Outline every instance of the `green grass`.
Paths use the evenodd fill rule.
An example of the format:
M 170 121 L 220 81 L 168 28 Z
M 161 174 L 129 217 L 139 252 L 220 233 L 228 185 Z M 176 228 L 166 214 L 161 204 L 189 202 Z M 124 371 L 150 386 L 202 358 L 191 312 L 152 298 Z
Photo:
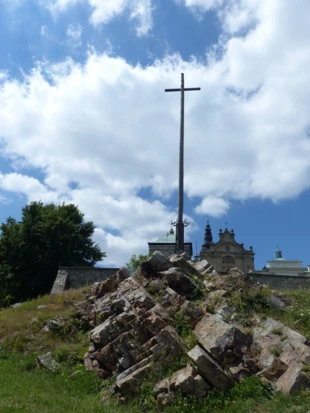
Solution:
M 310 290 L 304 290 L 301 289 L 297 290 L 290 290 L 282 291 L 283 297 L 292 300 L 292 304 L 286 308 L 271 312 L 271 315 L 273 318 L 281 322 L 288 327 L 293 329 L 297 331 L 303 335 L 310 341 Z
M 82 355 L 87 349 L 89 341 L 86 332 L 74 317 L 74 303 L 85 298 L 86 290 L 72 290 L 56 296 L 45 296 L 25 303 L 15 309 L 11 308 L 0 310 L 0 413 L 130 413 L 148 412 L 153 413 L 188 413 L 192 412 L 199 413 L 306 413 L 310 408 L 310 392 L 304 392 L 295 396 L 285 396 L 281 394 L 274 394 L 255 377 L 247 379 L 230 391 L 222 392 L 213 388 L 203 400 L 196 400 L 176 395 L 172 405 L 164 408 L 158 408 L 152 392 L 153 386 L 151 378 L 144 382 L 139 395 L 123 405 L 118 405 L 116 399 L 109 396 L 109 383 L 100 382 L 96 374 L 86 371 L 82 362 Z M 244 314 L 244 323 L 250 322 L 252 312 L 256 311 L 265 316 L 271 316 L 304 335 L 310 340 L 310 291 L 284 291 L 283 296 L 292 300 L 292 305 L 285 309 L 275 311 L 264 304 L 265 291 L 259 295 L 251 291 L 242 297 L 234 297 L 240 312 Z M 43 354 L 50 350 L 60 367 L 54 373 L 37 368 L 35 362 L 36 355 Z M 56 316 L 64 317 L 67 321 L 66 331 L 55 333 L 48 333 L 41 330 L 47 321 Z M 191 330 L 189 321 L 181 314 L 176 314 L 174 322 L 179 332 L 190 348 Z M 188 360 L 179 359 L 173 371 L 185 365 Z M 47 305 L 42 309 L 38 309 L 38 305 Z M 100 401 L 104 395 L 106 402 Z M 280 330 L 273 333 L 280 335 Z
M 10 354 L 7 358 L 0 358 L 0 413 L 69 413 L 120 413 L 125 412 L 125 408 L 114 403 L 105 404 L 101 402 L 101 397 L 100 388 L 101 384 L 96 374 L 85 371 L 83 366 L 73 367 L 63 366 L 59 372 L 53 373 L 40 369 L 32 368 L 33 364 L 31 358 L 23 358 L 19 355 Z M 74 373 L 73 377 L 70 376 Z
M 0 356 L 0 413 L 138 413 L 144 412 L 189 413 L 276 413 L 306 413 L 310 405 L 310 393 L 303 393 L 297 396 L 285 396 L 281 394 L 273 395 L 269 388 L 253 377 L 229 391 L 224 392 L 213 389 L 204 400 L 195 400 L 177 395 L 172 405 L 164 409 L 156 410 L 155 403 L 152 393 L 152 387 L 146 382 L 141 388 L 140 395 L 127 404 L 119 406 L 114 399 L 103 402 L 101 400 L 103 395 L 108 393 L 107 388 L 101 388 L 101 383 L 95 374 L 86 371 L 80 366 L 62 366 L 58 373 L 53 373 L 35 368 L 33 357 L 23 357 L 17 354 L 5 354 L 1 351 Z
M 281 322 L 286 326 L 300 333 L 310 340 L 310 290 L 290 290 L 280 291 L 284 300 L 292 301 L 290 305 L 282 309 L 273 309 L 264 298 L 271 294 L 271 290 L 267 287 L 259 291 L 245 288 L 241 293 L 233 293 L 228 302 L 236 309 L 239 314 L 239 322 L 245 327 L 252 327 L 251 315 L 255 313 L 259 314 L 264 317 L 268 316 L 276 320 Z M 283 331 L 275 329 L 274 334 L 281 335 Z

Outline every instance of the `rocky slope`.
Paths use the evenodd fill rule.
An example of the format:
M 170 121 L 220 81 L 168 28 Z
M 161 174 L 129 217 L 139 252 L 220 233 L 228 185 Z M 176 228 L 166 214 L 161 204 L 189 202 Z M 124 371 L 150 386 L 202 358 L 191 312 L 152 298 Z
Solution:
M 90 336 L 90 345 L 84 360 L 87 369 L 97 371 L 102 380 L 114 376 L 113 392 L 123 397 L 137 393 L 145 379 L 161 377 L 153 389 L 159 403 L 167 404 L 176 391 L 203 398 L 211 388 L 228 389 L 248 375 L 255 375 L 270 383 L 274 390 L 289 394 L 304 388 L 310 388 L 310 343 L 301 335 L 266 315 L 268 308 L 278 309 L 290 305 L 236 269 L 232 269 L 227 275 L 218 275 L 205 261 L 196 263 L 187 261 L 184 255 L 173 255 L 169 259 L 157 252 L 140 266 L 133 278 L 126 269 L 122 269 L 109 279 L 93 286 L 91 294 L 86 301 L 78 303 L 76 307 L 77 316 L 87 325 L 93 326 Z M 171 367 L 182 359 L 187 365 L 171 374 Z

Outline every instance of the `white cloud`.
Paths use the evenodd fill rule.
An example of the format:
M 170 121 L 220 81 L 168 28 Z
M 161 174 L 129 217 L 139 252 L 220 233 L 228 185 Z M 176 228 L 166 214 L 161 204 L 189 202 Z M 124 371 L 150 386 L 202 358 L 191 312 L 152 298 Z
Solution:
M 7 79 L 8 75 L 7 71 L 0 71 L 0 82 L 5 81 L 3 80 Z
M 181 3 L 190 8 L 196 9 L 203 12 L 210 11 L 208 10 L 214 9 L 220 6 L 224 3 L 224 0 L 174 0 L 178 3 Z
M 136 32 L 138 37 L 146 35 L 151 30 L 153 25 L 152 12 L 153 11 L 152 0 L 50 0 L 47 2 L 44 0 L 39 0 L 43 6 L 48 8 L 54 15 L 67 11 L 69 7 L 71 7 L 81 2 L 86 2 L 91 6 L 92 10 L 90 18 L 91 23 L 96 26 L 109 23 L 112 19 L 125 13 L 127 13 L 130 20 L 134 20 L 136 23 Z
M 47 7 L 51 12 L 51 13 L 55 15 L 59 13 L 59 12 L 63 12 L 67 10 L 68 8 L 73 6 L 85 0 L 38 0 L 40 4 L 44 7 Z
M 58 197 L 56 192 L 50 191 L 41 183 L 35 178 L 28 176 L 16 173 L 0 174 L 0 187 L 3 191 L 12 192 L 20 194 L 26 194 L 30 202 L 35 201 L 41 200 L 43 202 L 56 202 Z M 0 198 L 3 199 L 3 197 Z
M 123 13 L 128 6 L 130 0 L 108 0 L 104 1 L 98 0 L 88 0 L 93 9 L 91 20 L 95 25 L 102 23 L 107 23 L 113 18 L 118 15 Z
M 104 1 L 98 0 L 88 0 L 90 4 L 93 8 L 93 12 L 91 17 L 91 21 L 94 25 L 105 24 L 115 17 L 123 13 L 128 10 L 130 18 L 137 21 L 136 31 L 138 36 L 146 35 L 151 29 L 153 24 L 152 17 L 152 0 L 108 0 Z
M 81 26 L 79 25 L 74 25 L 70 24 L 67 28 L 67 30 L 66 32 L 68 40 L 71 45 L 76 47 L 81 45 L 81 39 L 82 33 L 83 31 Z
M 219 217 L 225 214 L 226 214 L 230 207 L 229 202 L 228 202 L 223 199 L 210 196 L 203 199 L 201 203 L 195 208 L 195 212 L 199 214 L 202 214 L 215 217 Z
M 167 200 L 177 186 L 179 111 L 179 95 L 163 93 L 166 87 L 178 87 L 180 72 L 184 71 L 186 86 L 200 86 L 202 91 L 186 93 L 185 178 L 185 190 L 189 196 L 201 198 L 195 212 L 218 216 L 227 212 L 230 202 L 235 199 L 266 198 L 276 201 L 296 196 L 310 187 L 309 88 L 310 46 L 308 40 L 310 33 L 310 5 L 308 1 L 300 1 L 298 9 L 291 3 L 278 0 L 258 3 L 254 1 L 246 3 L 237 2 L 244 8 L 245 17 L 233 27 L 231 23 L 235 10 L 227 8 L 222 20 L 225 30 L 231 32 L 231 36 L 222 42 L 222 55 L 209 56 L 209 64 L 195 61 L 185 62 L 178 56 L 171 56 L 148 67 L 132 66 L 123 59 L 106 55 L 98 55 L 92 50 L 84 66 L 71 60 L 55 65 L 41 63 L 21 82 L 8 78 L 3 81 L 0 88 L 0 113 L 1 133 L 6 142 L 3 152 L 5 156 L 23 158 L 29 165 L 41 169 L 45 175 L 44 181 L 34 181 L 22 175 L 1 176 L 0 189 L 7 191 L 21 191 L 31 199 L 67 199 L 79 205 L 84 213 L 99 226 L 96 236 L 110 257 L 104 263 L 122 263 L 140 248 L 147 248 L 146 241 L 154 239 L 167 231 L 171 219 L 175 220 L 176 212 L 166 207 Z M 140 188 L 148 188 L 158 196 L 158 202 L 144 201 L 139 194 Z M 251 29 L 240 36 L 240 27 L 249 27 L 241 21 L 252 23 Z
M 151 29 L 153 25 L 152 14 L 153 7 L 152 6 L 152 0 L 134 0 L 132 3 L 130 16 L 132 20 L 133 19 L 138 21 L 138 24 L 136 30 L 139 37 L 147 34 Z

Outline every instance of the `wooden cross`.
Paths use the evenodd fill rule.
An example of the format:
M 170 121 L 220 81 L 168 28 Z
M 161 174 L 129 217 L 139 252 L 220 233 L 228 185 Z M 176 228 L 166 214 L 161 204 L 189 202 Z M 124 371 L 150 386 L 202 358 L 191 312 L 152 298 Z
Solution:
M 178 205 L 178 219 L 176 223 L 176 248 L 175 252 L 184 251 L 184 226 L 183 215 L 184 193 L 184 91 L 192 91 L 201 90 L 201 88 L 184 88 L 184 75 L 182 72 L 181 77 L 181 88 L 171 89 L 165 89 L 165 92 L 181 92 L 181 107 L 180 118 L 181 116 L 180 125 L 180 133 L 179 156 L 179 182 Z

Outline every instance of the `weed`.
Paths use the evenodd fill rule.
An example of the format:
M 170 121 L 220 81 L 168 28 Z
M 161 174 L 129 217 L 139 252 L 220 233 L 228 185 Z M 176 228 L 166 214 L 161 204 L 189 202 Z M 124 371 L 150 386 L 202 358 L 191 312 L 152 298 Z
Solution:
M 190 319 L 183 311 L 179 311 L 175 313 L 174 317 L 174 321 L 175 327 L 179 335 L 182 337 L 185 344 L 189 349 L 193 348 L 196 345 L 197 341 L 192 329 Z
M 277 335 L 281 336 L 283 335 L 283 331 L 281 327 L 276 327 L 275 329 L 274 327 L 271 331 L 271 333 Z
M 241 294 L 236 292 L 232 295 L 229 301 L 231 305 L 241 312 L 245 313 L 249 313 L 258 312 L 258 313 L 270 311 L 271 307 L 265 298 L 268 294 L 268 290 L 263 289 L 259 290 L 251 289 L 243 289 Z
M 252 327 L 247 327 L 244 329 L 244 333 L 249 337 L 253 337 L 254 333 L 254 328 Z
M 281 354 L 283 350 L 277 347 L 276 347 L 274 348 L 273 348 L 270 350 L 272 354 L 276 357 L 279 357 Z

